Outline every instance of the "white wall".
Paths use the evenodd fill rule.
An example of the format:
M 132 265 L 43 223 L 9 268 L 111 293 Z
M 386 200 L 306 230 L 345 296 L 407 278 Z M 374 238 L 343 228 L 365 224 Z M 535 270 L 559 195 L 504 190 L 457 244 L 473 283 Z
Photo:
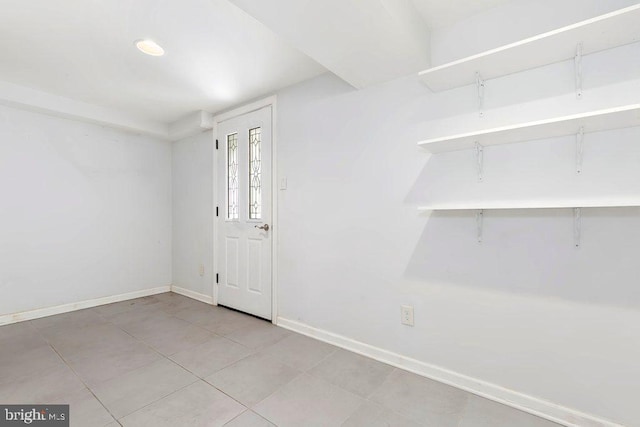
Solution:
M 173 199 L 173 285 L 185 289 L 212 297 L 214 275 L 213 270 L 213 131 L 209 131 L 172 143 Z M 200 275 L 200 264 L 204 266 L 204 275 Z
M 574 137 L 485 148 L 485 181 L 477 183 L 472 151 L 429 156 L 415 145 L 418 139 L 638 102 L 640 98 L 640 43 L 584 57 L 584 98 L 579 102 L 575 98 L 572 60 L 487 82 L 485 118 L 478 118 L 474 86 L 433 94 L 414 76 L 358 91 L 329 74 L 278 92 L 277 131 L 279 177 L 288 177 L 288 189 L 278 191 L 279 215 L 278 316 L 341 335 L 508 389 L 624 424 L 637 425 L 635 396 L 640 395 L 640 292 L 637 287 L 640 267 L 636 261 L 640 248 L 640 208 L 584 210 L 582 247 L 573 247 L 573 222 L 570 210 L 485 212 L 484 243 L 477 244 L 474 213 L 418 215 L 415 208 L 428 201 L 517 200 L 533 198 L 558 199 L 620 195 L 640 199 L 640 127 L 586 135 L 583 174 L 575 176 Z M 213 245 L 212 239 L 212 137 L 207 133 L 173 143 L 173 285 L 211 296 Z M 603 2 L 592 0 L 516 0 L 433 34 L 434 63 L 441 63 L 637 2 L 626 0 Z M 415 327 L 400 326 L 399 305 L 415 306 Z M 198 272 L 201 262 L 206 269 L 203 277 Z
M 168 142 L 83 123 L 0 106 L 0 315 L 60 305 L 169 285 L 171 281 L 171 149 Z
M 512 0 L 498 6 L 460 21 L 448 27 L 440 28 L 432 33 L 432 60 L 434 66 L 507 44 L 511 43 L 603 14 L 636 4 L 639 0 L 608 0 L 604 1 L 588 0 Z
M 358 92 L 329 74 L 278 93 L 278 175 L 288 179 L 288 190 L 279 191 L 279 316 L 341 335 L 570 408 L 629 425 L 638 425 L 637 398 L 640 394 L 640 298 L 639 288 L 640 212 L 638 208 L 584 210 L 582 247 L 574 248 L 572 211 L 486 212 L 483 244 L 477 244 L 474 212 L 418 215 L 415 207 L 431 200 L 518 200 L 532 198 L 573 198 L 621 194 L 640 200 L 640 127 L 586 135 L 583 174 L 575 176 L 575 137 L 485 148 L 485 182 L 477 183 L 473 152 L 467 151 L 430 156 L 416 147 L 416 141 L 432 136 L 637 102 L 640 97 L 640 43 L 585 57 L 584 100 L 575 100 L 572 62 L 561 63 L 488 82 L 486 118 L 478 118 L 474 86 L 433 94 L 413 76 Z M 502 26 L 488 13 L 483 30 L 494 36 L 527 16 L 512 15 L 514 5 L 505 6 Z M 415 327 L 400 325 L 400 304 L 415 306 Z M 451 28 L 433 38 L 453 40 L 457 28 Z M 558 10 L 565 14 L 575 2 L 568 2 Z M 574 9 L 577 19 L 584 19 L 582 8 Z M 526 11 L 534 2 L 519 2 Z M 598 2 L 582 2 L 587 10 Z

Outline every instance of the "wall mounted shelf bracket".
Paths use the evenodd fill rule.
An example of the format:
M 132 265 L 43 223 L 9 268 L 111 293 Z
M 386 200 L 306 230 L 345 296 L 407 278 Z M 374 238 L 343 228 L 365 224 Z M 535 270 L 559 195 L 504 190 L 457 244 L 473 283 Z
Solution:
M 476 83 L 478 103 L 479 116 L 482 117 L 484 116 L 484 109 L 485 87 L 485 82 L 482 78 L 479 72 L 476 72 Z
M 574 58 L 575 77 L 576 93 L 576 97 L 578 100 L 582 99 L 583 94 L 582 87 L 582 65 L 583 47 L 583 43 L 581 42 L 577 44 L 576 50 L 576 54 Z
M 574 243 L 576 248 L 580 247 L 581 239 L 581 208 L 574 208 Z
M 477 141 L 475 144 L 476 166 L 477 168 L 478 182 L 482 182 L 483 178 L 483 148 Z
M 584 127 L 581 127 L 576 135 L 576 171 L 579 175 L 582 172 L 583 156 L 584 129 Z
M 573 208 L 574 214 L 574 226 L 573 230 L 574 234 L 574 244 L 576 248 L 579 248 L 581 244 L 581 225 L 582 221 L 581 212 L 581 208 Z M 484 209 L 479 209 L 476 214 L 476 234 L 478 243 L 482 243 L 483 239 L 483 227 Z

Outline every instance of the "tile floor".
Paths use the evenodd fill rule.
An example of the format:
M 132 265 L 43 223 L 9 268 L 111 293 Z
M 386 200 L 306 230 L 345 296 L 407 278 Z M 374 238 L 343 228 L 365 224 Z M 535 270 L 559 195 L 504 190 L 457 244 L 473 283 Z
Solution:
M 173 293 L 167 293 L 0 327 L 0 403 L 69 403 L 71 413 L 71 425 L 76 427 L 107 426 L 226 426 L 243 427 L 274 426 L 363 426 L 550 427 L 556 424 L 332 346 L 274 326 L 267 322 L 220 307 L 213 307 Z

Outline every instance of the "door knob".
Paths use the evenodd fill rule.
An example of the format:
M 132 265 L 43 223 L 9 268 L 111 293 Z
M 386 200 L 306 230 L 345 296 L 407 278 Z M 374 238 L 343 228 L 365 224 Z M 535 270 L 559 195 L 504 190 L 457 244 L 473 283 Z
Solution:
M 256 228 L 261 229 L 265 231 L 268 231 L 270 227 L 269 226 L 268 224 L 265 224 L 261 226 L 253 226 Z

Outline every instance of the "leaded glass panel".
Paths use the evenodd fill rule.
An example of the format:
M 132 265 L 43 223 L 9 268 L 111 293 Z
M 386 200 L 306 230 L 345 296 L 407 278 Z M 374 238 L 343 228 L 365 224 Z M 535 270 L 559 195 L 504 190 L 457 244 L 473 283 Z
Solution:
M 239 219 L 238 204 L 239 180 L 238 171 L 238 136 L 236 132 L 227 136 L 227 189 L 228 193 L 227 208 L 227 219 Z
M 261 219 L 261 145 L 261 128 L 249 129 L 249 219 Z

